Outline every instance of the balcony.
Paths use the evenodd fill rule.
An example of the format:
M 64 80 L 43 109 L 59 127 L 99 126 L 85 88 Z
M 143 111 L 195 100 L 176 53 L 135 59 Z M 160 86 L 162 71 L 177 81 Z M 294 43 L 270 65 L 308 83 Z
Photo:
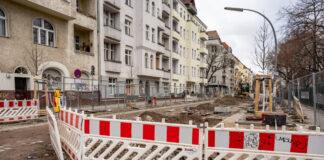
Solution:
M 141 68 L 138 73 L 138 76 L 150 77 L 159 78 L 163 78 L 164 73 L 165 72 L 160 69 L 155 69 L 145 68 Z
M 196 15 L 197 14 L 197 10 L 195 6 L 191 3 L 190 2 L 187 6 L 188 8 L 188 10 L 191 14 Z
M 162 4 L 162 11 L 164 11 L 169 14 L 171 13 L 171 11 L 170 4 L 167 2 L 163 1 Z
M 204 55 L 207 55 L 208 53 L 208 52 L 207 48 L 203 47 L 204 48 L 200 47 L 199 50 L 200 53 Z
M 207 63 L 200 63 L 200 68 L 205 69 L 207 69 Z
M 208 40 L 208 36 L 206 32 L 200 32 L 200 38 L 205 41 Z
M 121 7 L 121 1 L 119 0 L 104 0 L 104 3 L 110 6 L 114 7 L 114 8 L 119 10 Z
M 121 71 L 122 66 L 120 61 L 116 61 L 108 60 L 106 61 L 105 62 L 105 71 L 108 72 L 120 73 Z
M 166 79 L 170 79 L 170 73 L 171 75 L 170 70 L 163 70 L 163 77 L 162 78 Z
M 121 30 L 118 28 L 117 27 L 105 26 L 104 29 L 105 37 L 107 37 L 111 39 L 115 40 L 119 42 L 121 39 Z
M 76 18 L 76 12 L 75 5 L 76 7 L 75 1 L 68 2 L 65 0 L 14 0 L 14 2 L 24 5 L 36 10 L 49 14 L 56 17 L 61 18 L 65 20 L 72 20 Z

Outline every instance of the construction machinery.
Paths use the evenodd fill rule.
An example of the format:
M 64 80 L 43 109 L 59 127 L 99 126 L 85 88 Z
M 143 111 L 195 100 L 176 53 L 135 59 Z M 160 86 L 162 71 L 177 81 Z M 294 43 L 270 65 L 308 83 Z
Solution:
M 240 83 L 239 86 L 239 95 L 248 95 L 249 93 L 249 83 Z

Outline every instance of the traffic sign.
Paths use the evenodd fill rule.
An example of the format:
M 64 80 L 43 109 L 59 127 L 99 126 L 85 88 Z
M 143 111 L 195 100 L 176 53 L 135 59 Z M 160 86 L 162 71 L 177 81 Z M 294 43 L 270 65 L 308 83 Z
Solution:
M 74 76 L 77 78 L 80 78 L 82 75 L 81 71 L 78 69 L 77 68 L 74 72 Z

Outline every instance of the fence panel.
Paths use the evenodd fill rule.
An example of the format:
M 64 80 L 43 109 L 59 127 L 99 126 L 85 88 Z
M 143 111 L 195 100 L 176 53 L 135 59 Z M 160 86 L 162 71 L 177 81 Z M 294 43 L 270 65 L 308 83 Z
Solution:
M 237 124 L 236 128 L 225 128 L 223 123 L 220 128 L 207 128 L 205 134 L 205 158 L 218 160 L 223 158 L 234 159 L 280 159 L 318 159 L 324 159 L 324 150 L 322 146 L 324 143 L 324 133 L 320 133 L 320 129 L 318 127 L 316 132 L 306 132 L 301 129 L 298 131 L 286 131 L 284 126 L 282 131 L 276 131 L 267 129 L 265 130 L 255 130 L 252 125 L 250 129 L 240 129 Z
M 46 108 L 47 115 L 48 121 L 49 131 L 51 142 L 52 145 L 57 156 L 59 160 L 64 160 L 61 144 L 60 139 L 60 135 L 58 131 L 58 128 L 56 119 L 54 115 L 50 109 L 48 108 Z
M 37 119 L 38 117 L 38 109 L 37 104 L 38 106 L 38 100 L 0 100 L 0 122 L 9 122 L 26 120 L 33 119 Z

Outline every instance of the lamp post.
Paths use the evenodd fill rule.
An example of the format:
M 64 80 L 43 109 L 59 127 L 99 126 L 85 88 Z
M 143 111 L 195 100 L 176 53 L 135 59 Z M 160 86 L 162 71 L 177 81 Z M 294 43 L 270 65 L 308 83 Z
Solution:
M 270 25 L 272 29 L 275 43 L 275 61 L 274 78 L 274 82 L 273 80 L 274 84 L 273 86 L 274 88 L 273 97 L 275 97 L 276 93 L 276 82 L 277 66 L 277 58 L 278 54 L 277 41 L 276 33 L 272 23 L 271 22 L 266 16 L 259 12 L 251 9 L 239 8 L 230 7 L 226 7 L 223 9 L 231 11 L 235 11 L 239 12 L 248 11 L 256 13 L 259 15 L 261 15 Z M 273 98 L 273 104 L 275 107 L 275 98 Z

